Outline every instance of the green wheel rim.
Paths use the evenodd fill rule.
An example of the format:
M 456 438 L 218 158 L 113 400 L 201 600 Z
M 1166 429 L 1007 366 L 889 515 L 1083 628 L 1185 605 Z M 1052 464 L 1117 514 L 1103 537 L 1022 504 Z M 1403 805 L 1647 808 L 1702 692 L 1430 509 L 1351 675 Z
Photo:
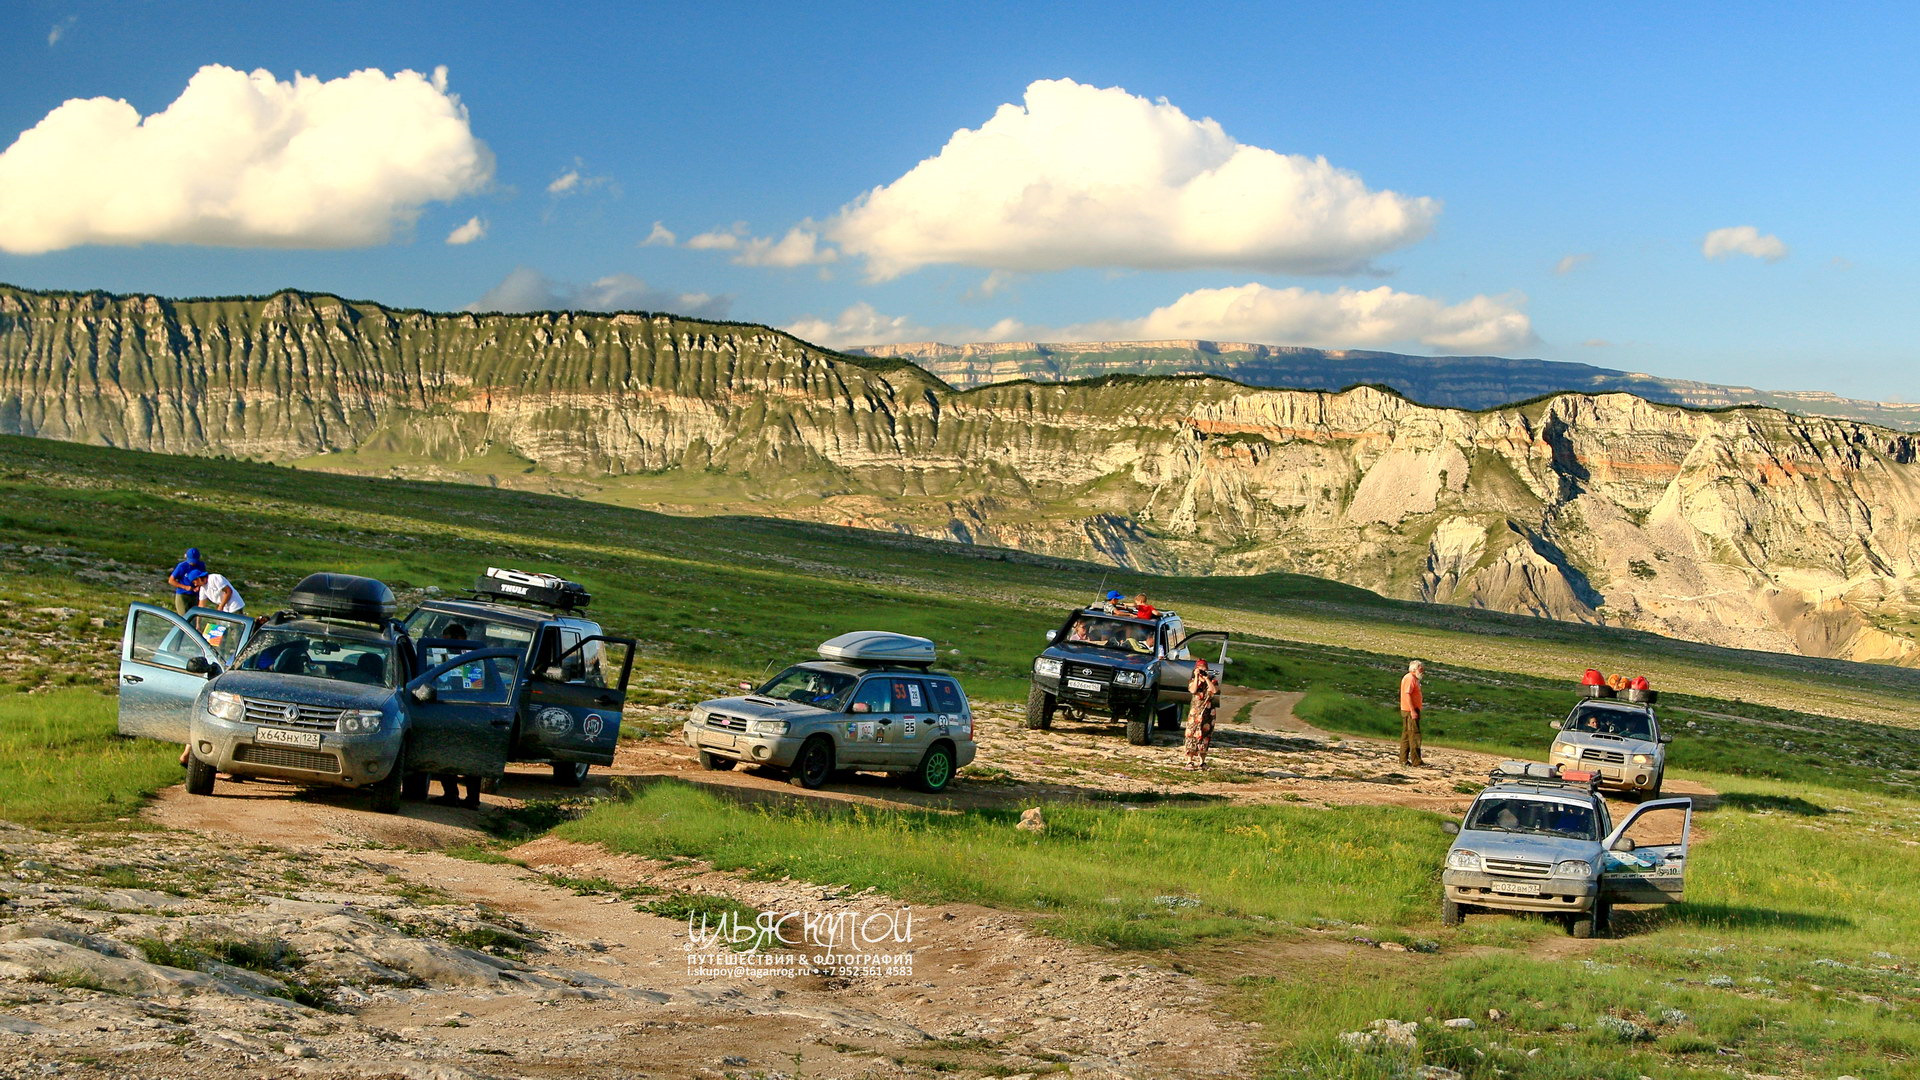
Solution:
M 950 773 L 950 765 L 947 755 L 936 751 L 929 759 L 926 771 L 928 786 L 933 787 L 943 787 L 949 779 Z

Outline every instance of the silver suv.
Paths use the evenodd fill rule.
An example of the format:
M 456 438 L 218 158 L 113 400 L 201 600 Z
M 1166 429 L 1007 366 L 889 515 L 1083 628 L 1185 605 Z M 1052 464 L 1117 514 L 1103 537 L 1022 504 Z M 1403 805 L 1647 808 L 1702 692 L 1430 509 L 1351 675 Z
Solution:
M 757 688 L 743 682 L 748 695 L 700 702 L 683 728 L 684 739 L 707 769 L 726 770 L 742 763 L 788 770 L 793 782 L 809 789 L 823 786 L 838 772 L 872 771 L 908 775 L 923 791 L 940 792 L 975 755 L 972 711 L 956 677 L 931 669 L 936 649 L 929 639 L 875 631 L 844 634 L 819 646 L 820 659 L 791 666 Z
M 1575 938 L 1605 933 L 1614 904 L 1663 904 L 1682 900 L 1693 800 L 1678 798 L 1643 803 L 1615 826 L 1593 773 L 1514 761 L 1504 763 L 1492 774 L 1492 783 L 1476 797 L 1447 856 L 1443 876 L 1442 922 L 1456 926 L 1473 909 L 1527 911 L 1561 917 Z M 1675 843 L 1670 820 L 1664 832 L 1655 832 L 1663 823 L 1647 816 L 1663 809 L 1683 814 Z
M 1564 720 L 1550 723 L 1550 728 L 1557 732 L 1550 753 L 1550 762 L 1566 768 L 1596 772 L 1603 786 L 1629 792 L 1641 798 L 1659 796 L 1663 785 L 1667 745 L 1672 737 L 1662 732 L 1652 704 L 1602 699 L 1581 701 Z

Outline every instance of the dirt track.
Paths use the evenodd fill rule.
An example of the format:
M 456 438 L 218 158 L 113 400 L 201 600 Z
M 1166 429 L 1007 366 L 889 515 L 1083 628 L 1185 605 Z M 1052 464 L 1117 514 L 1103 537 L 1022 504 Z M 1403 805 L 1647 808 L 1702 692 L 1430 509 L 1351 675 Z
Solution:
M 543 875 L 731 897 L 762 910 L 897 911 L 898 903 L 794 882 L 756 882 L 686 864 L 627 858 L 553 839 L 536 840 L 509 853 L 527 866 L 465 861 L 437 851 L 479 839 L 483 811 L 409 803 L 401 815 L 370 814 L 359 795 L 223 780 L 210 800 L 170 789 L 146 813 L 151 821 L 204 836 L 351 857 L 394 882 L 443 890 L 455 900 L 495 911 L 544 936 L 556 959 L 622 989 L 611 995 L 560 996 L 531 1009 L 522 997 L 416 991 L 374 1000 L 357 1010 L 357 1022 L 429 1049 L 428 1057 L 479 1063 L 470 1075 L 497 1075 L 484 1067 L 507 1053 L 526 1075 L 582 1068 L 583 1039 L 602 1075 L 629 1069 L 682 1074 L 784 1069 L 829 1076 L 904 1076 L 1010 1067 L 1043 1071 L 1070 1062 L 1076 1075 L 1242 1075 L 1258 1053 L 1253 1032 L 1224 1018 L 1215 996 L 1231 974 L 1312 966 L 1334 955 L 1359 963 L 1415 962 L 1342 940 L 1271 943 L 1180 957 L 1187 976 L 1142 959 L 1076 948 L 1030 932 L 1025 916 L 965 906 L 915 907 L 911 973 L 729 980 L 687 971 L 688 926 L 605 895 L 576 895 Z M 1209 772 L 1185 772 L 1171 734 L 1152 747 L 1129 747 L 1114 729 L 1060 725 L 1050 732 L 1027 731 L 1012 709 L 989 708 L 979 722 L 982 761 L 950 793 L 931 797 L 870 775 L 806 794 L 771 775 L 705 772 L 678 742 L 658 739 L 624 745 L 615 769 L 595 773 L 586 792 L 604 791 L 610 779 L 673 776 L 753 799 L 810 799 L 921 807 L 1026 806 L 1052 799 L 1123 799 L 1176 794 L 1254 803 L 1392 804 L 1446 812 L 1462 811 L 1496 759 L 1468 752 L 1429 747 L 1424 768 L 1401 768 L 1396 745 L 1317 732 L 1291 715 L 1297 695 L 1239 691 L 1226 697 L 1223 722 L 1251 704 L 1245 724 L 1222 723 Z M 565 795 L 541 773 L 515 772 L 485 799 L 490 808 Z

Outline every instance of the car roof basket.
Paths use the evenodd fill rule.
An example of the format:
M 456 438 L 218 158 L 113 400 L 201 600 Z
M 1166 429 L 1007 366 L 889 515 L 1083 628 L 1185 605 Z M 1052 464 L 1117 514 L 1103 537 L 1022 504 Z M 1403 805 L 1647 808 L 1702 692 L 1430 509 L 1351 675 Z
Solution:
M 822 659 L 872 666 L 904 666 L 926 668 L 936 660 L 937 650 L 934 642 L 926 638 L 881 631 L 856 631 L 837 636 L 821 644 L 817 650 Z
M 478 596 L 493 600 L 552 609 L 565 612 L 585 609 L 591 604 L 591 596 L 583 586 L 555 575 L 489 567 L 476 581 L 473 592 Z

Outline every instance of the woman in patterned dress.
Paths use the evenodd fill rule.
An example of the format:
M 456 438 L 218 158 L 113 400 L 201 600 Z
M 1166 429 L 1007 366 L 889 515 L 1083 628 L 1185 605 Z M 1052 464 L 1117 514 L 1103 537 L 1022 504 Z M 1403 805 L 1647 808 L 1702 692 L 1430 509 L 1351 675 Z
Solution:
M 1188 686 L 1191 698 L 1185 733 L 1186 768 L 1195 770 L 1204 769 L 1211 743 L 1218 706 L 1219 685 L 1217 673 L 1211 671 L 1205 660 L 1195 660 L 1195 672 Z

